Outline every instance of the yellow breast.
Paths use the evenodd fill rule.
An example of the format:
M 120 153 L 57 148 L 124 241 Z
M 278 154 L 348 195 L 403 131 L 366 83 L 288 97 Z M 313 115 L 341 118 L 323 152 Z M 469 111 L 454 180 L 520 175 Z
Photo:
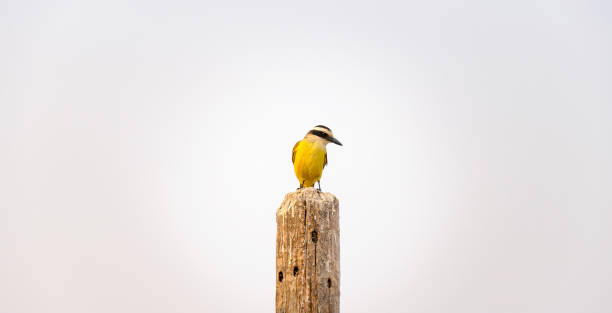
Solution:
M 320 180 L 326 161 L 326 149 L 325 145 L 319 142 L 303 139 L 296 144 L 294 154 L 294 171 L 300 183 L 305 187 L 313 187 L 316 182 Z

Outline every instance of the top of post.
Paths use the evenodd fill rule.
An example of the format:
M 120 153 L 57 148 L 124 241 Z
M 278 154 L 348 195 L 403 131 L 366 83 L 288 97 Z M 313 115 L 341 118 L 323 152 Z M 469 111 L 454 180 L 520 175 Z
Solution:
M 319 191 L 312 187 L 305 187 L 307 188 L 302 188 L 287 194 L 286 195 L 277 213 L 281 213 L 282 209 L 283 210 L 289 209 L 293 205 L 287 205 L 291 202 L 306 201 L 312 202 L 329 203 L 331 207 L 338 207 L 338 199 L 332 193 Z

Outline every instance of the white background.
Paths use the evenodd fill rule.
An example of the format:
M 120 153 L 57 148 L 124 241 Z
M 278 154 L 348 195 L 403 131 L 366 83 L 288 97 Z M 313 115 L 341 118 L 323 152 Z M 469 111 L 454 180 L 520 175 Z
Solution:
M 285 195 L 297 187 L 290 159 L 292 146 L 315 124 L 330 126 L 344 147 L 331 145 L 321 187 L 341 199 L 341 308 L 343 312 L 440 312 L 587 313 L 612 312 L 612 7 L 608 1 L 530 1 L 302 2 L 110 1 L 1 1 L 0 12 L 0 313 L 76 312 L 274 312 L 276 210 Z

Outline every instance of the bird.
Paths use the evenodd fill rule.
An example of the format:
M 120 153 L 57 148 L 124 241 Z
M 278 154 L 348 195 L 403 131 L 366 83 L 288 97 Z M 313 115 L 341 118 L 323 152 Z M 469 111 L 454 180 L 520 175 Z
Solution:
M 322 125 L 317 125 L 305 135 L 303 139 L 297 142 L 294 146 L 292 152 L 292 162 L 294 166 L 295 174 L 299 181 L 299 189 L 307 187 L 313 187 L 317 181 L 319 185 L 318 191 L 322 191 L 320 181 L 323 170 L 327 163 L 327 155 L 326 146 L 329 142 L 342 146 L 342 143 L 334 137 L 330 128 Z

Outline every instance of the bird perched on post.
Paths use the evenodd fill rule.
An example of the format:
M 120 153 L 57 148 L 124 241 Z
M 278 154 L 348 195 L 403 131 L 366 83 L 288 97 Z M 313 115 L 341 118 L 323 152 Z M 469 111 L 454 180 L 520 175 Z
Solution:
M 314 187 L 316 181 L 319 183 L 319 192 L 321 189 L 320 180 L 323 169 L 327 163 L 327 158 L 326 145 L 331 142 L 341 146 L 343 145 L 334 137 L 330 128 L 322 125 L 317 125 L 305 135 L 304 139 L 300 140 L 294 145 L 292 153 L 292 160 L 296 176 L 301 184 L 299 188 L 308 187 Z

